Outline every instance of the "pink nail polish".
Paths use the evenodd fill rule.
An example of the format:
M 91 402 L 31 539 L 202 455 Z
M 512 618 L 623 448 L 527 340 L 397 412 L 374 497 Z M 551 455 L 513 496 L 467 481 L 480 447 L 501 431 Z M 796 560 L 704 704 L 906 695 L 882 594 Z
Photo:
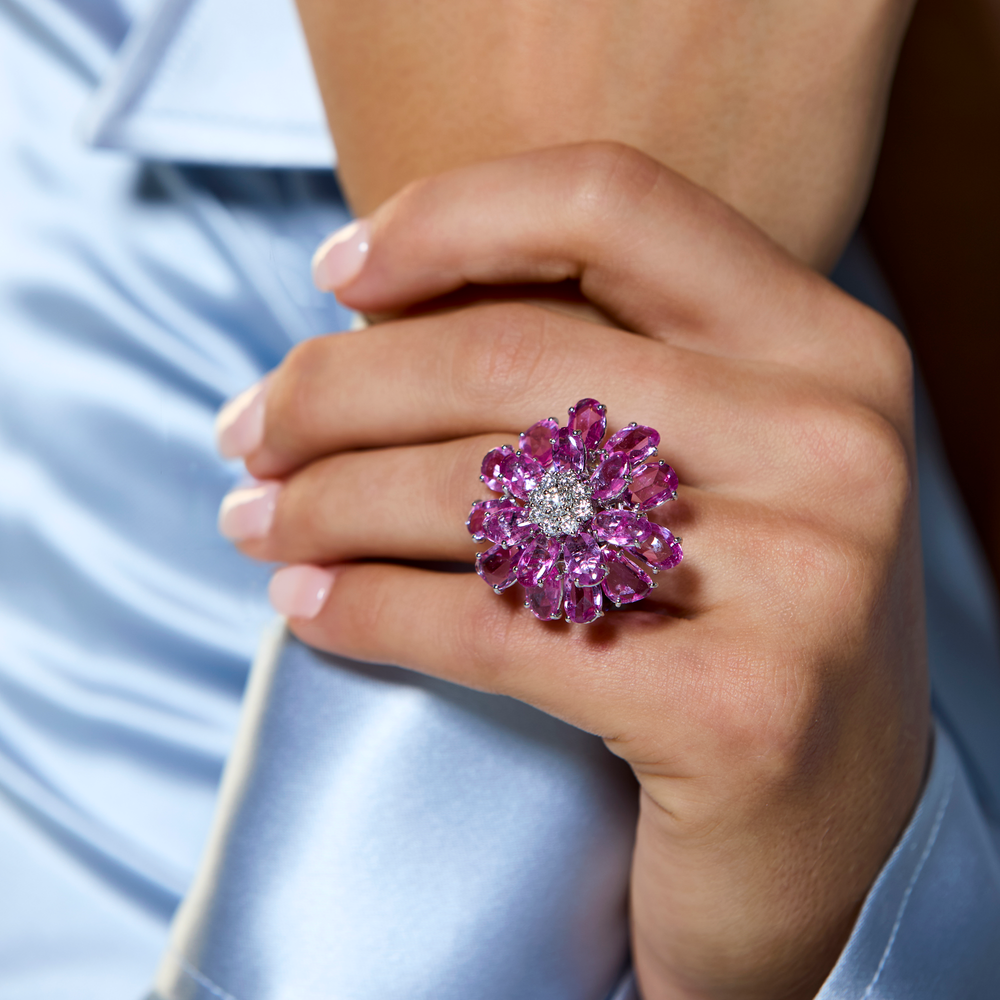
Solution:
M 227 403 L 218 414 L 215 424 L 217 449 L 224 458 L 244 457 L 258 448 L 263 441 L 264 425 L 266 380 L 261 380 Z
M 317 249 L 312 261 L 312 271 L 314 283 L 320 291 L 334 291 L 350 283 L 360 272 L 365 262 L 369 248 L 369 224 L 365 219 L 356 221 L 334 233 Z
M 230 540 L 237 541 L 266 537 L 273 521 L 277 498 L 282 484 L 275 482 L 264 482 L 254 486 L 233 490 L 223 500 L 219 511 L 218 526 L 221 534 Z
M 281 568 L 272 576 L 269 587 L 269 597 L 273 606 L 278 613 L 288 618 L 307 620 L 315 618 L 322 608 L 329 594 L 334 577 L 334 571 L 307 565 L 297 565 Z

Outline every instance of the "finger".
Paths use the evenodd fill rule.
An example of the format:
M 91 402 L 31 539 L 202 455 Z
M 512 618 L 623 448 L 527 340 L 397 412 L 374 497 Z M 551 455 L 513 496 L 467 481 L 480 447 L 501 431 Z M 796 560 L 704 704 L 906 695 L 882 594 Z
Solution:
M 326 564 L 368 559 L 472 563 L 476 553 L 494 543 L 488 539 L 476 544 L 466 525 L 472 501 L 492 496 L 473 476 L 474 462 L 482 455 L 489 439 L 477 439 L 408 448 L 337 455 L 314 463 L 282 484 L 274 482 L 235 491 L 225 500 L 219 527 L 248 555 L 268 562 Z M 682 539 L 687 558 L 680 566 L 660 573 L 648 566 L 657 587 L 648 599 L 678 615 L 701 613 L 740 592 L 756 577 L 761 558 L 774 551 L 788 533 L 777 507 L 681 485 L 677 500 L 652 510 L 647 516 Z
M 367 255 L 357 256 L 358 238 L 335 245 L 317 267 L 318 281 L 350 273 L 334 263 L 353 248 L 360 273 L 335 288 L 343 302 L 366 313 L 401 310 L 469 284 L 551 283 L 578 278 L 584 295 L 627 328 L 698 349 L 793 364 L 834 377 L 842 370 L 864 373 L 889 363 L 902 347 L 897 332 L 792 258 L 743 217 L 703 189 L 634 149 L 604 143 L 548 149 L 464 168 L 413 184 L 373 213 L 363 237 Z
M 831 400 L 843 408 L 857 405 L 837 398 L 836 391 L 771 364 L 727 359 L 666 345 L 526 305 L 502 305 L 386 324 L 367 331 L 311 340 L 299 345 L 268 381 L 262 445 L 246 460 L 249 471 L 260 479 L 282 476 L 319 456 L 339 451 L 460 438 L 487 432 L 518 434 L 541 418 L 563 413 L 582 396 L 590 395 L 606 403 L 612 431 L 632 421 L 656 428 L 661 435 L 660 455 L 672 464 L 684 481 L 697 485 L 716 485 L 767 470 L 783 459 L 779 439 L 791 429 L 772 419 L 785 407 L 788 420 L 795 420 L 799 440 Z
M 516 697 L 583 729 L 614 739 L 643 726 L 652 703 L 684 700 L 681 680 L 701 641 L 697 622 L 638 611 L 614 612 L 588 627 L 536 620 L 510 592 L 498 598 L 477 578 L 381 564 L 359 563 L 336 567 L 331 577 L 320 578 L 319 610 L 311 620 L 291 618 L 292 630 L 307 644 L 360 661 L 398 665 L 482 691 Z M 294 595 L 291 608 L 281 607 L 296 584 L 278 573 L 271 591 L 279 610 L 293 610 L 303 602 L 302 594 Z M 643 691 L 643 704 L 630 704 L 630 692 Z M 306 598 L 305 611 L 316 611 Z

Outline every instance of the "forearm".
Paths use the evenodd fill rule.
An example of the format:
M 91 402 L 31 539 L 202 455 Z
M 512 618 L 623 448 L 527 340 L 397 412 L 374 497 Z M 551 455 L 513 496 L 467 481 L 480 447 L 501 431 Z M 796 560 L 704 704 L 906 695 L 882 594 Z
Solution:
M 855 0 L 849 3 L 772 0 L 762 3 L 597 0 L 587 3 L 428 0 L 417 5 L 400 0 L 299 0 L 299 6 L 338 149 L 340 175 L 355 210 L 366 213 L 414 178 L 528 149 L 588 140 L 615 140 L 637 147 L 720 195 L 798 256 L 824 269 L 836 258 L 862 207 L 876 153 L 889 80 L 912 0 Z

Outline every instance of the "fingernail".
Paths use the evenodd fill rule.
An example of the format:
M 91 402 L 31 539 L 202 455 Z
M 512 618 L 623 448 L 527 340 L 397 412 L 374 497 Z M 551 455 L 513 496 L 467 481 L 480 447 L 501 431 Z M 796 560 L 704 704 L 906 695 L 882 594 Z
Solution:
M 369 223 L 362 218 L 339 230 L 322 243 L 313 256 L 312 265 L 313 282 L 320 291 L 331 291 L 341 288 L 358 276 L 365 262 L 369 248 Z
M 223 500 L 219 510 L 218 525 L 220 533 L 229 540 L 236 541 L 265 537 L 270 530 L 273 520 L 277 497 L 281 489 L 281 484 L 277 482 L 265 482 L 252 487 L 233 490 Z
M 217 449 L 224 458 L 244 457 L 258 448 L 263 441 L 264 425 L 266 380 L 261 380 L 227 403 L 221 410 L 216 418 L 215 427 Z
M 276 611 L 285 617 L 308 620 L 315 618 L 323 606 L 329 594 L 334 577 L 334 571 L 307 565 L 295 565 L 280 569 L 272 576 L 269 587 L 269 598 Z

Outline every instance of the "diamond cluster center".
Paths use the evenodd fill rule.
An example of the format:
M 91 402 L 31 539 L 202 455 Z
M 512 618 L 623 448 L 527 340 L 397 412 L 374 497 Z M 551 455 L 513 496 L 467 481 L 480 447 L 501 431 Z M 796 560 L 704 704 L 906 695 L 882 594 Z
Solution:
M 582 524 L 594 516 L 594 508 L 592 500 L 593 487 L 571 470 L 550 469 L 542 478 L 537 488 L 528 495 L 529 518 L 542 529 L 546 536 L 571 535 L 576 534 Z

